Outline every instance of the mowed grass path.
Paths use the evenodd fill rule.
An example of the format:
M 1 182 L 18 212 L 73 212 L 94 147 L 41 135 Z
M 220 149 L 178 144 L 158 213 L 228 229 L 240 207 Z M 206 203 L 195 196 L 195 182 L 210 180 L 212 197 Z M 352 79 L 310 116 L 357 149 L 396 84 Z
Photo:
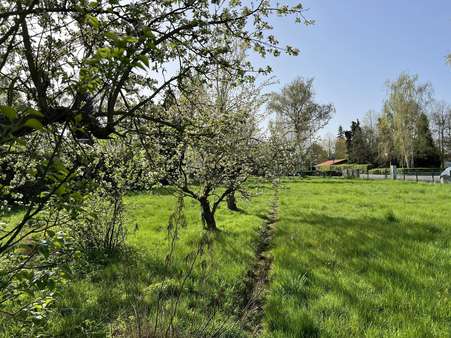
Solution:
M 281 198 L 280 214 L 272 250 L 274 260 L 270 287 L 265 309 L 265 330 L 268 337 L 451 337 L 451 310 L 450 299 L 451 277 L 451 185 L 433 185 L 387 181 L 355 181 L 339 179 L 319 180 L 285 180 L 280 188 Z

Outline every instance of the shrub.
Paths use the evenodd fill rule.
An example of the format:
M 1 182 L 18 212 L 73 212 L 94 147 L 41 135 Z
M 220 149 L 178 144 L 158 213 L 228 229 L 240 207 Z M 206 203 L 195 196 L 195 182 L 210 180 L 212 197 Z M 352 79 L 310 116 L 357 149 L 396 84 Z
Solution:
M 358 170 L 361 172 L 366 172 L 371 165 L 369 164 L 343 164 L 341 165 L 333 165 L 331 166 L 331 170 L 340 171 L 347 170 L 345 169 L 352 170 Z
M 122 194 L 116 193 L 111 195 L 103 194 L 91 194 L 85 203 L 84 214 L 82 218 L 74 230 L 74 236 L 85 251 L 89 253 L 99 252 L 110 253 L 117 251 L 121 247 L 125 240 L 126 234 L 123 224 L 124 219 L 123 210 Z
M 333 165 L 320 167 L 320 171 L 330 171 L 341 172 L 345 170 L 358 170 L 361 172 L 366 172 L 369 168 L 372 165 L 368 164 L 340 164 L 338 165 Z
M 19 245 L 0 258 L 0 337 L 38 337 L 45 333 L 48 315 L 54 310 L 53 305 L 64 286 L 71 276 L 73 263 L 79 253 L 75 249 L 71 237 L 62 231 L 55 232 L 49 228 L 43 233 L 31 235 Z

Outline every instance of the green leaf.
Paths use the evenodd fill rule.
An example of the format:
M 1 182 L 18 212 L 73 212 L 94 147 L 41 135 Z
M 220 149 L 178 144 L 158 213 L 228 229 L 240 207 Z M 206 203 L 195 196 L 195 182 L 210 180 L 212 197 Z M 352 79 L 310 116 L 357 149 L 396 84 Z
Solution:
M 100 24 L 98 18 L 90 14 L 87 14 L 85 17 L 86 23 L 93 27 L 94 28 L 99 28 Z
M 155 38 L 153 33 L 150 28 L 146 26 L 146 27 L 143 28 L 143 32 L 142 30 L 144 36 L 148 38 L 154 39 Z
M 76 123 L 80 123 L 82 121 L 83 117 L 81 113 L 76 115 L 75 114 L 74 120 Z
M 41 118 L 45 117 L 45 115 L 39 111 L 38 111 L 35 109 L 31 108 L 27 108 L 26 112 L 30 115 L 36 116 L 39 117 L 43 117 Z
M 147 56 L 143 55 L 139 55 L 138 58 L 146 67 L 149 67 L 149 60 Z
M 56 194 L 60 196 L 64 194 L 67 190 L 67 188 L 63 185 L 57 188 L 59 189 L 56 190 Z
M 17 118 L 17 114 L 14 108 L 10 106 L 7 106 L 4 105 L 0 106 L 0 112 L 4 115 L 11 121 Z
M 146 66 L 140 62 L 137 62 L 135 65 L 140 68 L 144 70 L 147 70 Z
M 125 41 L 128 43 L 135 43 L 139 41 L 139 39 L 135 37 L 130 36 L 126 36 L 128 37 L 125 37 Z
M 62 174 L 65 175 L 69 172 L 68 171 L 63 162 L 59 159 L 55 159 L 53 163 L 53 166 L 56 171 L 57 172 Z
M 111 53 L 111 52 L 110 48 L 105 48 L 105 47 L 103 48 L 99 48 L 97 51 L 97 55 L 102 58 L 106 58 L 110 57 Z
M 61 239 L 56 239 L 54 242 L 54 246 L 56 249 L 60 249 L 64 247 L 64 241 Z
M 39 120 L 32 118 L 30 119 L 28 119 L 24 124 L 24 126 L 39 130 L 43 128 L 43 127 L 42 123 Z
M 116 47 L 111 50 L 111 55 L 116 58 L 119 58 L 123 56 L 125 49 L 121 48 L 118 48 Z
M 115 41 L 117 41 L 119 38 L 116 32 L 112 31 L 109 31 L 105 33 L 105 36 L 109 39 Z
M 73 274 L 72 273 L 71 267 L 67 264 L 63 264 L 62 266 L 61 264 L 61 268 L 60 266 L 62 272 L 67 276 L 65 277 L 68 277 Z

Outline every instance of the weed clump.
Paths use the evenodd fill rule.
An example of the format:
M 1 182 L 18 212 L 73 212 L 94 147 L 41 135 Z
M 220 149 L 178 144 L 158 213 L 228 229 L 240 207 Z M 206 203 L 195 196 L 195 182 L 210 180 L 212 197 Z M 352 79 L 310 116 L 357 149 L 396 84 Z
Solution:
M 384 218 L 387 222 L 392 223 L 397 223 L 399 221 L 396 215 L 393 211 L 394 210 L 390 210 L 386 212 Z

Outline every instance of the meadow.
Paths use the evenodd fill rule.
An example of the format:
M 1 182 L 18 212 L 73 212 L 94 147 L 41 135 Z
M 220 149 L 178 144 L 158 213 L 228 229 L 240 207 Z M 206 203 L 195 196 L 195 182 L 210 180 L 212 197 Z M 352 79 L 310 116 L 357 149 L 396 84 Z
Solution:
M 314 180 L 287 181 L 282 184 L 280 214 L 272 250 L 274 258 L 269 294 L 266 301 L 265 314 L 266 337 L 449 337 L 451 328 L 451 305 L 450 301 L 451 257 L 450 237 L 451 233 L 451 186 L 387 181 Z
M 78 275 L 64 287 L 51 315 L 43 324 L 48 336 L 65 337 L 255 337 L 447 337 L 450 333 L 451 304 L 449 296 L 451 275 L 451 209 L 450 204 L 451 186 L 387 181 L 366 181 L 339 179 L 296 179 L 281 179 L 276 188 L 268 182 L 253 179 L 247 186 L 251 197 L 238 199 L 239 212 L 231 212 L 223 205 L 217 215 L 218 233 L 207 233 L 202 228 L 198 203 L 188 198 L 184 199 L 185 222 L 168 221 L 178 203 L 171 189 L 157 189 L 151 193 L 130 195 L 125 200 L 127 232 L 127 244 L 124 252 L 114 257 L 98 257 L 80 267 Z M 259 283 L 261 303 L 257 306 L 249 283 Z M 267 233 L 261 230 L 274 210 L 276 219 Z M 262 257 L 269 269 L 254 273 L 262 264 Z M 262 240 L 268 241 L 262 250 Z
M 240 319 L 241 298 L 244 288 L 244 280 L 254 258 L 254 250 L 258 237 L 258 231 L 269 210 L 272 191 L 270 183 L 256 181 L 248 186 L 252 199 L 239 199 L 240 212 L 230 212 L 224 205 L 218 212 L 217 220 L 220 230 L 212 234 L 205 232 L 202 227 L 198 202 L 187 198 L 183 201 L 186 224 L 172 224 L 172 230 L 168 229 L 168 221 L 175 208 L 177 200 L 172 189 L 159 189 L 150 194 L 138 194 L 126 197 L 125 203 L 128 231 L 126 252 L 113 259 L 109 258 L 97 264 L 94 269 L 68 285 L 57 307 L 56 315 L 49 319 L 48 330 L 50 336 L 79 337 L 101 337 L 110 336 L 133 337 L 185 336 L 200 337 L 243 337 L 247 334 L 241 330 Z

